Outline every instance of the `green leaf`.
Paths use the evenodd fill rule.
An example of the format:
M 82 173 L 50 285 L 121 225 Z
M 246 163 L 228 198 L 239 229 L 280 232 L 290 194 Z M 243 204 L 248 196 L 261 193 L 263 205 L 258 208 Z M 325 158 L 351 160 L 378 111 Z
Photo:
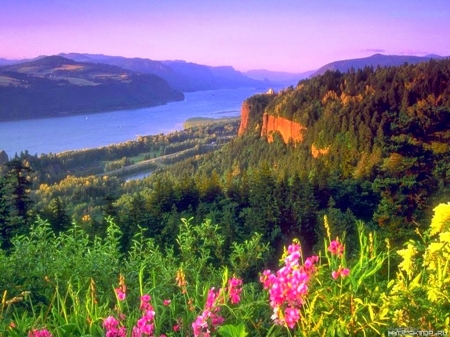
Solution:
M 372 304 L 368 304 L 368 308 L 371 321 L 375 320 L 374 319 L 374 315 L 375 317 L 374 312 L 372 306 Z
M 220 327 L 218 331 L 221 336 L 226 337 L 245 337 L 249 334 L 246 331 L 245 325 L 242 323 L 238 325 L 224 325 Z

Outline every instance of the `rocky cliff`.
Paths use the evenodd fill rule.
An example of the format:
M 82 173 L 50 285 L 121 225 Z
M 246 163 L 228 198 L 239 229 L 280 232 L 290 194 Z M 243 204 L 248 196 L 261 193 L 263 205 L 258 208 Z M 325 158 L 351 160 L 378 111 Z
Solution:
M 268 141 L 271 142 L 273 141 L 273 135 L 276 131 L 280 133 L 285 143 L 287 143 L 291 140 L 294 142 L 301 142 L 303 139 L 303 131 L 307 129 L 300 124 L 281 117 L 274 116 L 264 113 L 263 118 L 263 123 L 261 131 L 261 136 L 267 137 Z
M 250 117 L 250 112 L 251 108 L 250 104 L 247 99 L 242 105 L 241 110 L 241 121 L 240 126 L 238 132 L 238 136 L 239 136 L 243 135 L 248 128 Z
M 264 95 L 256 95 L 243 102 L 241 109 L 241 123 L 237 134 L 240 136 L 247 132 L 251 132 L 255 131 L 263 137 L 267 137 L 269 142 L 273 142 L 273 135 L 276 131 L 280 133 L 285 143 L 287 143 L 291 140 L 295 142 L 301 142 L 303 139 L 303 133 L 306 129 L 305 127 L 298 123 L 282 117 L 278 117 L 270 115 L 264 112 L 269 100 L 275 96 L 266 94 Z

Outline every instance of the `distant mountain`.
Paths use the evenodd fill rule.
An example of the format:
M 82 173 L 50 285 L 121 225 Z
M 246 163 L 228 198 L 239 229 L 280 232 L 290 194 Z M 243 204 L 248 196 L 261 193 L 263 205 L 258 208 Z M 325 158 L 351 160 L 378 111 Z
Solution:
M 12 60 L 1 58 L 0 59 L 0 66 L 10 65 L 21 62 L 20 60 Z
M 279 72 L 277 71 L 271 71 L 263 69 L 257 70 L 251 70 L 244 73 L 247 76 L 254 79 L 264 81 L 276 82 L 282 84 L 296 85 L 299 80 L 303 79 L 308 78 L 311 74 L 315 72 L 316 70 L 309 71 L 301 73 Z
M 113 65 L 126 69 L 141 73 L 152 74 L 162 77 L 175 89 L 186 92 L 202 90 L 206 90 L 226 88 L 235 88 L 247 86 L 264 87 L 265 83 L 248 77 L 230 66 L 214 67 L 183 61 L 158 61 L 141 58 L 128 58 L 117 56 L 112 56 L 97 54 L 84 54 L 72 53 L 59 55 L 80 62 L 92 62 Z
M 164 79 L 155 75 L 138 73 L 115 66 L 97 63 L 79 62 L 59 56 L 49 56 L 26 62 L 0 67 L 0 120 L 10 120 L 43 117 L 51 117 L 71 114 L 159 105 L 172 101 L 185 99 L 183 93 L 172 88 Z
M 411 64 L 415 64 L 428 61 L 431 59 L 441 59 L 446 58 L 438 55 L 429 55 L 421 57 L 419 56 L 393 55 L 389 55 L 376 54 L 365 58 L 353 59 L 337 61 L 327 64 L 319 69 L 310 76 L 312 77 L 324 74 L 328 70 L 338 70 L 342 72 L 345 72 L 352 68 L 356 69 L 360 68 L 364 68 L 366 66 L 371 66 L 375 68 L 378 66 L 384 67 L 391 66 L 399 66 L 405 63 Z

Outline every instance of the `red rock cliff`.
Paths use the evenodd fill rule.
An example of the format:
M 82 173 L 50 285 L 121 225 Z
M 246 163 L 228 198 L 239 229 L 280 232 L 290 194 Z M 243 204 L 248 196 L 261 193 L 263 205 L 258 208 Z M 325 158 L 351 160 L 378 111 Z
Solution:
M 241 119 L 240 126 L 238 132 L 238 136 L 240 136 L 244 134 L 248 127 L 250 115 L 250 107 L 246 100 L 243 102 L 241 109 Z
M 303 139 L 303 131 L 307 129 L 300 124 L 281 117 L 277 117 L 264 113 L 263 118 L 263 123 L 261 131 L 261 136 L 266 136 L 269 142 L 273 142 L 273 133 L 278 131 L 281 135 L 285 143 L 288 143 L 291 138 L 295 142 L 301 142 Z M 242 119 L 241 121 L 241 127 L 242 125 Z

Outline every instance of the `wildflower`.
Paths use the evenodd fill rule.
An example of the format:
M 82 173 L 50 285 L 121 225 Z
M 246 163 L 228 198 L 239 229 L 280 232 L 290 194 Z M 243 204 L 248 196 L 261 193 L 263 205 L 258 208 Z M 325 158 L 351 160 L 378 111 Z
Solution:
M 287 326 L 292 329 L 300 318 L 299 310 L 296 308 L 287 307 L 285 311 L 285 321 Z
M 124 301 L 126 297 L 126 290 L 125 279 L 123 275 L 121 273 L 119 276 L 119 287 L 115 289 L 116 294 L 119 301 Z
M 219 303 L 225 300 L 222 295 L 224 291 L 220 289 L 216 292 L 214 287 L 208 291 L 207 298 L 204 309 L 201 315 L 197 316 L 197 319 L 192 323 L 192 327 L 194 332 L 194 337 L 209 337 L 211 332 L 215 330 L 217 326 L 221 325 L 224 321 L 224 318 L 217 313 L 220 311 Z M 209 329 L 211 326 L 211 330 Z
M 272 320 L 277 324 L 286 326 L 290 328 L 294 327 L 297 322 L 300 318 L 300 312 L 299 307 L 302 306 L 308 293 L 308 284 L 312 276 L 316 269 L 314 265 L 319 260 L 318 256 L 313 256 L 306 259 L 304 265 L 300 265 L 301 249 L 299 244 L 295 243 L 287 249 L 287 255 L 284 259 L 285 265 L 274 274 L 268 270 L 264 271 L 260 279 L 265 289 L 268 289 L 269 293 L 270 304 L 273 309 Z
M 417 252 L 417 250 L 413 244 L 409 243 L 408 242 L 407 247 L 407 248 L 402 250 L 398 250 L 397 252 L 403 259 L 403 261 L 398 265 L 399 269 L 404 270 L 407 274 L 410 280 L 412 276 L 414 269 L 414 262 L 413 258 Z
M 328 239 L 331 240 L 330 227 L 328 223 L 328 219 L 326 215 L 324 215 L 324 226 L 326 230 Z
M 335 240 L 331 242 L 329 248 L 328 246 L 328 251 L 330 251 L 332 255 L 336 255 L 340 257 L 341 257 L 344 251 L 344 246 L 339 242 L 339 238 L 337 236 L 336 240 Z
M 121 290 L 120 288 L 116 288 L 115 291 L 117 295 L 118 300 L 120 301 L 124 301 L 126 297 L 126 293 Z
M 153 321 L 155 316 L 155 312 L 150 302 L 151 296 L 147 294 L 141 296 L 140 310 L 142 311 L 142 315 L 133 328 L 132 333 L 132 337 L 152 336 L 154 330 L 154 326 Z
M 151 300 L 151 296 L 147 294 L 143 294 L 145 295 L 142 295 L 140 299 L 141 299 L 141 301 L 145 302 L 149 302 Z
M 234 277 L 229 280 L 228 286 L 228 290 L 230 298 L 230 300 L 232 304 L 236 304 L 240 302 L 240 293 L 242 292 L 242 288 L 238 288 L 242 286 L 242 280 L 241 280 Z
M 52 337 L 52 334 L 46 329 L 44 329 L 38 330 L 35 329 L 30 331 L 29 330 L 28 337 Z
M 343 278 L 344 278 L 349 275 L 350 271 L 350 270 L 341 266 L 339 266 L 338 270 L 332 272 L 332 278 L 336 280 L 339 276 Z
M 176 280 L 178 287 L 180 287 L 182 289 L 182 293 L 185 294 L 187 290 L 186 288 L 187 282 L 186 284 L 185 276 L 184 272 L 182 268 L 180 268 L 177 272 L 176 276 Z
M 163 305 L 165 306 L 169 306 L 171 302 L 171 300 L 166 299 L 163 301 Z
M 103 322 L 103 327 L 108 330 L 115 329 L 119 326 L 119 321 L 117 320 L 112 316 L 108 316 Z
M 120 327 L 119 328 L 120 323 L 117 319 L 112 316 L 108 316 L 103 322 L 103 326 L 106 330 L 105 335 L 107 337 L 125 337 L 126 335 L 126 328 L 122 326 Z
M 194 304 L 193 306 L 193 301 L 190 297 L 188 300 L 189 309 L 190 311 L 194 311 L 195 309 Z
M 311 256 L 306 259 L 303 266 L 306 273 L 307 272 L 309 275 L 316 271 L 315 266 L 315 264 L 319 261 L 319 257 L 317 256 Z
M 141 296 L 140 310 L 148 310 L 152 309 L 151 304 L 149 303 L 151 299 L 150 295 L 146 294 L 142 295 L 144 296 Z
M 174 332 L 178 332 L 180 330 L 180 326 L 181 325 L 177 324 L 175 325 L 174 325 L 172 329 L 173 329 Z
M 445 204 L 443 203 L 434 208 L 435 213 L 432 219 L 430 235 L 432 236 L 438 233 L 440 233 L 446 230 L 450 229 L 450 203 Z
M 194 334 L 195 337 L 208 335 L 209 336 L 210 331 L 206 328 L 208 328 L 208 324 L 204 316 L 202 315 L 201 315 L 197 317 L 197 318 L 192 324 L 192 326 Z M 206 331 L 203 330 L 207 329 L 206 330 Z

